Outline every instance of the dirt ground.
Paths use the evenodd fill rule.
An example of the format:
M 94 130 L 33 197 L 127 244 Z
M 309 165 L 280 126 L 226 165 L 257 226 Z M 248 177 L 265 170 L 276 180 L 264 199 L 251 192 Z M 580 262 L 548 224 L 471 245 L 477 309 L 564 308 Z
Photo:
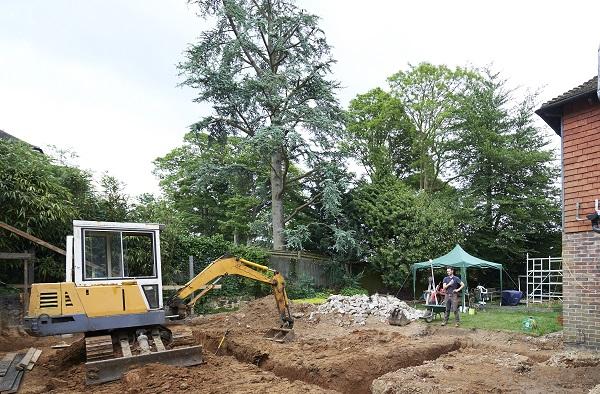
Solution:
M 186 322 L 192 329 L 197 343 L 203 345 L 204 364 L 188 368 L 153 364 L 133 368 L 119 381 L 102 385 L 86 387 L 84 381 L 83 347 L 77 345 L 61 350 L 51 349 L 51 345 L 65 341 L 81 344 L 80 337 L 64 338 L 32 338 L 16 330 L 4 333 L 0 340 L 0 354 L 34 346 L 44 349 L 40 361 L 32 371 L 26 373 L 20 393 L 113 392 L 142 393 L 180 392 L 233 393 L 405 393 L 482 392 L 505 393 L 587 393 L 600 383 L 600 355 L 563 349 L 561 336 L 556 334 L 535 338 L 515 333 L 482 331 L 440 326 L 436 323 L 415 322 L 403 327 L 392 326 L 374 319 L 359 327 L 340 327 L 338 316 L 320 315 L 316 322 L 307 319 L 315 307 L 310 305 L 293 305 L 293 312 L 296 317 L 295 341 L 282 344 L 265 340 L 262 336 L 267 329 L 278 325 L 274 298 L 268 297 L 249 303 L 237 312 L 198 317 Z M 229 330 L 217 355 L 216 350 L 226 330 Z

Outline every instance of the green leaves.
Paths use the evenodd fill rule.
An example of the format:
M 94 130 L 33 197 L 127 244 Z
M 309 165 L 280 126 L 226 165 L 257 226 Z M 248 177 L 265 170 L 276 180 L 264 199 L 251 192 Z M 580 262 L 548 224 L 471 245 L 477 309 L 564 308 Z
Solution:
M 362 185 L 353 191 L 347 208 L 350 220 L 357 233 L 369 264 L 381 273 L 385 284 L 399 286 L 408 273 L 410 264 L 427 259 L 451 248 L 461 237 L 455 209 L 439 196 L 435 197 L 427 193 L 413 190 L 400 181 L 389 178 L 380 182 Z
M 301 163 L 310 170 L 336 156 L 332 151 L 338 143 L 342 126 L 342 113 L 333 92 L 339 86 L 328 78 L 334 61 L 324 35 L 318 26 L 318 18 L 298 8 L 291 2 L 280 0 L 227 0 L 220 2 L 209 0 L 194 1 L 199 6 L 200 16 L 212 24 L 202 35 L 197 43 L 189 47 L 179 68 L 184 79 L 182 84 L 198 89 L 197 101 L 210 103 L 214 112 L 199 121 L 195 128 L 221 141 L 230 136 L 242 136 L 258 155 L 254 159 L 269 167 L 270 173 L 273 248 L 278 249 L 285 247 L 284 236 L 285 217 L 294 214 L 311 204 L 301 202 L 289 212 L 290 191 L 285 187 L 290 168 Z M 315 201 L 312 194 L 307 202 Z

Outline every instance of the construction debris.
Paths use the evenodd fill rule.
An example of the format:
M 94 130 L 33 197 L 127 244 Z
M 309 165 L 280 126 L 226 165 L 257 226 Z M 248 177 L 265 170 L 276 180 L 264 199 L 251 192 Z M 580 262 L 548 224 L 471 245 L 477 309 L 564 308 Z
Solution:
M 9 367 L 16 355 L 16 353 L 7 353 L 0 362 L 0 377 L 6 376 L 5 375 Z
M 401 310 L 403 315 L 410 321 L 416 320 L 423 316 L 424 312 L 410 307 L 409 305 L 395 297 L 388 295 L 384 296 L 376 294 L 371 296 L 363 295 L 346 296 L 340 295 L 333 295 L 328 298 L 327 302 L 319 306 L 316 312 L 311 313 L 309 320 L 314 320 L 317 314 L 336 314 L 340 317 L 338 325 L 365 325 L 366 319 L 370 316 L 376 317 L 381 322 L 388 320 L 393 310 Z
M 0 394 L 8 394 L 17 393 L 24 375 L 26 371 L 32 370 L 35 364 L 42 353 L 42 349 L 31 348 L 25 353 L 7 353 L 0 362 Z
M 19 353 L 14 357 L 0 383 L 0 393 L 13 393 L 17 392 L 21 382 L 24 373 L 25 372 L 17 369 L 18 364 L 20 363 L 25 354 L 23 353 Z
M 16 367 L 18 370 L 22 370 L 26 369 L 35 354 L 37 349 L 33 348 L 30 348 L 25 355 L 17 365 Z
M 40 356 L 42 352 L 42 350 L 40 349 L 36 349 L 36 350 L 28 365 L 27 366 L 27 370 L 30 371 L 32 370 Z

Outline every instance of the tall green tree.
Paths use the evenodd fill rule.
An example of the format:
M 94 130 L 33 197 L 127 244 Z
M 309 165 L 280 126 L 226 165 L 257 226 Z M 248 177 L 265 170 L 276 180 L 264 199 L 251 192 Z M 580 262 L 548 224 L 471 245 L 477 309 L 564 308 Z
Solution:
M 388 79 L 391 89 L 391 95 L 402 103 L 404 111 L 413 127 L 414 133 L 412 148 L 416 159 L 413 164 L 414 168 L 418 175 L 419 190 L 434 190 L 440 187 L 439 179 L 443 177 L 449 180 L 453 175 L 445 172 L 449 169 L 452 145 L 455 139 L 454 126 L 457 120 L 457 110 L 462 96 L 468 93 L 469 81 L 479 78 L 477 74 L 470 70 L 459 67 L 452 69 L 444 65 L 435 66 L 429 63 L 421 63 L 416 66 L 410 66 L 408 71 L 399 71 Z
M 188 48 L 185 61 L 178 66 L 185 77 L 183 84 L 197 89 L 199 93 L 195 101 L 211 103 L 214 112 L 200 121 L 195 127 L 199 130 L 206 130 L 216 139 L 236 135 L 244 136 L 259 151 L 258 159 L 265 161 L 269 167 L 272 243 L 274 249 L 283 249 L 286 212 L 285 204 L 290 183 L 299 182 L 303 176 L 319 170 L 335 148 L 341 124 L 341 112 L 333 93 L 338 84 L 328 78 L 334 61 L 322 30 L 318 27 L 318 18 L 296 7 L 291 1 L 279 0 L 193 0 L 198 7 L 200 16 L 211 25 L 201 36 L 199 41 Z M 289 170 L 293 163 L 301 163 L 307 168 L 305 174 L 291 178 Z
M 51 162 L 51 158 L 31 149 L 28 145 L 18 142 L 0 140 L 0 220 L 20 229 L 50 242 L 65 244 L 61 237 L 55 235 L 67 232 L 71 218 L 75 216 L 77 210 L 74 205 L 72 196 L 68 188 L 63 185 L 55 167 Z M 0 249 L 11 251 L 21 251 L 29 249 L 33 246 L 30 242 L 18 237 L 3 232 L 0 238 Z M 24 250 L 15 250 L 20 248 Z
M 96 193 L 89 173 L 71 165 L 67 165 L 60 157 L 56 159 L 33 150 L 29 145 L 20 142 L 0 140 L 0 220 L 59 247 L 64 247 L 66 235 L 71 234 L 73 219 L 102 220 L 99 208 L 99 199 Z M 61 256 L 31 242 L 4 230 L 0 230 L 0 250 L 14 252 L 34 250 L 37 258 L 36 267 L 36 280 L 62 280 L 64 276 L 64 264 Z M 20 270 L 12 270 L 8 267 L 8 271 L 0 271 L 0 277 L 13 283 L 15 275 L 19 275 Z
M 484 71 L 480 80 L 471 82 L 470 93 L 460 101 L 459 120 L 455 126 L 459 141 L 454 150 L 455 163 L 461 186 L 474 215 L 474 219 L 469 227 L 468 240 L 471 249 L 483 257 L 509 264 L 515 264 L 515 272 L 527 252 L 539 255 L 560 255 L 560 202 L 558 184 L 558 167 L 546 136 L 536 126 L 532 118 L 536 107 L 535 96 L 529 95 L 517 101 L 500 76 L 489 71 Z
M 413 173 L 413 165 L 417 159 L 413 145 L 414 130 L 404 111 L 403 104 L 400 100 L 380 88 L 376 88 L 364 94 L 359 95 L 351 101 L 347 113 L 346 132 L 348 137 L 344 142 L 344 148 L 361 163 L 372 181 L 376 181 L 392 175 L 401 178 L 405 178 Z
M 232 237 L 236 244 L 250 240 L 254 237 L 267 235 L 255 230 L 262 227 L 254 222 L 262 222 L 262 213 L 268 206 L 268 190 L 269 168 L 263 161 L 257 160 L 255 152 L 238 137 L 230 137 L 224 141 L 213 140 L 208 134 L 199 132 L 190 132 L 185 137 L 183 145 L 173 150 L 163 157 L 155 160 L 155 173 L 160 179 L 160 185 L 167 199 L 180 214 L 180 218 L 189 229 L 198 234 L 211 235 L 220 231 L 228 238 Z
M 115 177 L 105 173 L 101 178 L 100 183 L 101 189 L 98 197 L 99 215 L 103 221 L 122 222 L 126 222 L 128 219 L 130 208 L 129 198 L 124 190 L 125 185 Z
M 416 191 L 398 179 L 388 178 L 379 182 L 363 184 L 353 190 L 345 207 L 351 224 L 354 228 L 360 241 L 358 254 L 373 268 L 380 273 L 385 284 L 389 286 L 400 286 L 409 273 L 410 264 L 428 259 L 450 249 L 462 239 L 459 223 L 458 211 L 445 199 L 424 191 Z

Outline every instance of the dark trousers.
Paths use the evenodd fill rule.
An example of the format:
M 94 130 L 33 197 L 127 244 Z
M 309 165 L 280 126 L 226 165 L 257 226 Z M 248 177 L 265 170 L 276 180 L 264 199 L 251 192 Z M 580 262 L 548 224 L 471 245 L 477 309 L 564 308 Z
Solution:
M 445 312 L 444 321 L 448 321 L 450 313 L 450 311 L 454 312 L 455 317 L 455 321 L 458 323 L 460 321 L 458 307 L 459 300 L 459 296 L 458 293 L 454 292 L 450 295 L 446 293 L 445 298 L 446 307 Z

